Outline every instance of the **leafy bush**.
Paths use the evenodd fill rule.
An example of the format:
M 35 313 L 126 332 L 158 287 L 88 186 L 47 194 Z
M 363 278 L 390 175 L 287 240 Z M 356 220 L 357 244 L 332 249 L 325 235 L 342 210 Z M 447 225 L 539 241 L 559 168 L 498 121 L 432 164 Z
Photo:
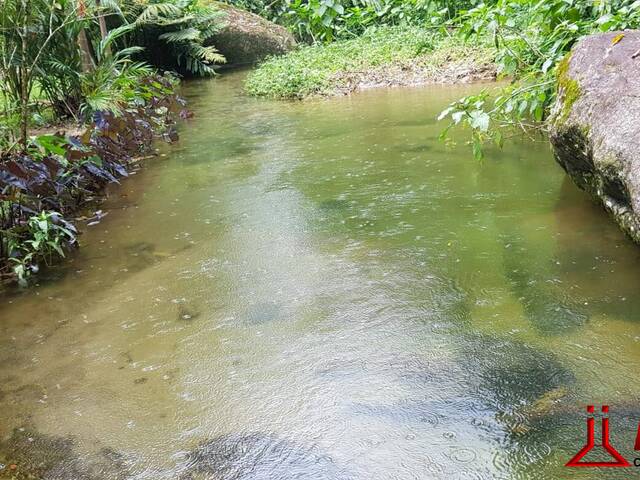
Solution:
M 63 218 L 82 206 L 84 202 L 110 182 L 117 182 L 120 177 L 126 176 L 128 167 L 134 157 L 142 154 L 149 149 L 156 134 L 162 134 L 166 140 L 175 140 L 176 135 L 173 124 L 177 116 L 187 116 L 183 100 L 174 94 L 175 81 L 172 77 L 155 75 L 140 79 L 135 95 L 118 113 L 103 111 L 94 113 L 92 124 L 81 137 L 63 138 L 51 135 L 36 137 L 22 153 L 6 154 L 0 163 L 0 276 L 14 274 L 23 281 L 43 261 L 48 264 L 53 256 L 63 255 L 64 250 L 75 243 L 75 228 Z
M 49 2 L 45 0 L 35 0 L 28 2 L 17 0 L 5 0 L 0 9 L 0 77 L 5 85 L 2 91 L 5 118 L 17 115 L 18 136 L 23 147 L 27 139 L 27 129 L 32 97 L 36 85 L 40 86 L 39 93 L 50 101 L 53 108 L 60 112 L 78 106 L 79 86 L 76 73 L 70 76 L 67 73 L 80 71 L 80 58 L 77 40 L 80 31 L 83 27 L 84 21 L 79 18 L 75 2 L 64 0 L 57 2 Z M 11 135 L 17 132 L 9 131 Z
M 58 212 L 50 211 L 42 211 L 38 214 L 30 216 L 23 225 L 11 231 L 9 239 L 9 260 L 13 266 L 13 272 L 21 285 L 26 285 L 28 277 L 39 270 L 38 261 L 42 260 L 49 266 L 55 256 L 65 257 L 64 249 L 76 243 L 76 228 L 62 217 Z
M 71 117 L 78 121 L 86 121 L 94 111 L 117 108 L 130 97 L 138 78 L 151 74 L 151 68 L 142 63 L 132 61 L 132 56 L 151 58 L 157 65 L 173 70 L 201 75 L 213 74 L 212 64 L 225 61 L 208 42 L 213 33 L 220 27 L 222 14 L 209 7 L 200 7 L 197 0 L 154 0 L 150 2 L 131 0 L 120 3 L 109 1 L 60 0 L 53 2 L 45 0 L 4 0 L 0 12 L 0 76 L 5 86 L 0 92 L 0 135 L 0 145 L 26 147 L 29 125 L 36 118 L 52 117 L 43 111 L 51 111 L 56 118 Z
M 119 113 L 139 95 L 140 81 L 152 75 L 154 70 L 145 63 L 131 61 L 130 56 L 144 50 L 139 46 L 125 48 L 112 53 L 111 48 L 114 42 L 134 29 L 134 26 L 127 25 L 113 30 L 106 35 L 98 45 L 95 53 L 96 59 L 96 66 L 89 71 L 78 75 L 82 100 L 79 111 L 83 119 L 90 119 L 95 112 L 104 111 Z
M 458 10 L 468 8 L 476 4 L 476 0 L 278 0 L 271 2 L 260 0 L 227 0 L 227 2 L 254 12 L 278 23 L 288 26 L 301 40 L 311 42 L 329 42 L 335 39 L 351 38 L 361 35 L 368 27 L 387 25 L 405 25 L 424 26 L 434 15 L 443 18 L 452 18 Z
M 111 1 L 58 0 L 54 2 L 43 0 L 5 0 L 0 11 L 0 77 L 5 83 L 0 104 L 3 108 L 0 131 L 6 146 L 0 154 L 0 277 L 13 274 L 22 281 L 42 262 L 49 263 L 54 256 L 64 255 L 64 249 L 75 244 L 75 228 L 63 218 L 106 184 L 126 175 L 129 161 L 150 147 L 156 133 L 172 141 L 176 135 L 171 127 L 176 115 L 184 114 L 184 103 L 174 95 L 176 83 L 174 77 L 157 75 L 147 64 L 132 61 L 132 57 L 144 52 L 144 45 L 128 43 L 141 32 L 148 36 L 151 28 L 158 35 L 153 39 L 163 43 L 165 52 L 173 53 L 175 62 L 197 73 L 211 73 L 210 62 L 222 60 L 212 47 L 203 44 L 219 24 L 213 21 L 219 17 L 215 12 L 198 7 L 195 0 L 169 0 L 135 5 L 139 10 L 129 24 L 123 6 Z M 59 117 L 70 116 L 90 125 L 82 137 L 66 139 L 50 135 L 30 139 L 28 130 L 34 113 L 40 114 L 43 104 Z
M 442 113 L 441 119 L 449 118 L 449 127 L 456 125 L 466 125 L 472 128 L 474 156 L 482 158 L 482 144 L 488 140 L 502 145 L 505 127 L 545 130 L 546 126 L 542 121 L 546 119 L 555 100 L 557 74 L 562 65 L 561 61 L 574 44 L 583 36 L 593 33 L 640 27 L 640 0 L 614 0 L 606 2 L 594 2 L 590 0 L 523 0 L 516 2 L 509 0 L 500 0 L 493 6 L 482 4 L 462 14 L 450 23 L 460 30 L 461 39 L 490 37 L 496 46 L 498 68 L 501 73 L 514 81 L 491 102 L 486 92 L 464 98 L 453 104 Z

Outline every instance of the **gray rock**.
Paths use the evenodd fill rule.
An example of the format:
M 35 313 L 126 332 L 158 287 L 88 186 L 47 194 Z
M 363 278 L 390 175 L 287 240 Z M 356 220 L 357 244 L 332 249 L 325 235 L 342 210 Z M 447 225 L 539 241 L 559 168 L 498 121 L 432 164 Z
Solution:
M 557 160 L 579 187 L 594 195 L 622 228 L 635 241 L 640 243 L 640 54 L 636 55 L 640 48 L 640 30 L 599 34 L 586 37 L 575 46 L 570 54 L 558 67 L 558 99 L 552 113 L 550 138 Z
M 224 21 L 226 25 L 212 37 L 211 42 L 221 54 L 225 56 L 228 65 L 240 65 L 257 63 L 269 55 L 280 55 L 288 52 L 296 46 L 296 42 L 292 34 L 286 29 L 257 15 L 221 2 L 210 2 L 226 14 Z

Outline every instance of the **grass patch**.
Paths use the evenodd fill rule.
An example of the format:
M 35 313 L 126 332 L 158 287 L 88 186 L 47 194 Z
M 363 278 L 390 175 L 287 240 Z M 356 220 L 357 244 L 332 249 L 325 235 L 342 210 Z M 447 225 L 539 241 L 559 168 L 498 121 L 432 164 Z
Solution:
M 455 77 L 482 70 L 486 72 L 493 67 L 493 50 L 487 46 L 463 44 L 460 39 L 442 35 L 434 31 L 416 27 L 383 27 L 367 32 L 358 38 L 330 43 L 302 47 L 286 55 L 268 59 L 249 75 L 246 84 L 247 92 L 253 95 L 275 98 L 303 98 L 316 95 L 330 95 L 349 92 L 360 89 L 362 85 L 385 86 L 425 83 L 437 81 L 455 81 Z

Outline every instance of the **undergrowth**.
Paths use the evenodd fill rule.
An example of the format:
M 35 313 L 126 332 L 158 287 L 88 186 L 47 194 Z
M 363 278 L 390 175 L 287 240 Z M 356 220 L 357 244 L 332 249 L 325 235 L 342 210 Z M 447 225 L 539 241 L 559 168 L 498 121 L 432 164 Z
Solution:
M 381 27 L 369 30 L 360 37 L 328 44 L 318 44 L 302 47 L 284 56 L 270 58 L 249 75 L 246 84 L 247 91 L 252 95 L 276 98 L 303 98 L 314 95 L 329 95 L 340 89 L 341 74 L 356 72 L 360 72 L 398 65 L 417 64 L 428 71 L 434 71 L 447 63 L 466 60 L 471 61 L 486 61 L 492 58 L 492 50 L 480 42 L 472 46 L 455 40 L 439 31 L 416 27 Z
M 173 125 L 178 117 L 188 118 L 184 100 L 175 94 L 177 79 L 169 75 L 162 76 L 155 74 L 140 79 L 133 98 L 128 103 L 120 105 L 117 113 L 110 111 L 95 112 L 93 120 L 84 133 L 78 136 L 43 135 L 29 138 L 26 150 L 0 153 L 0 281 L 16 279 L 22 284 L 43 265 L 51 265 L 55 259 L 65 256 L 65 251 L 75 247 L 77 230 L 71 219 L 72 214 L 90 203 L 107 184 L 126 176 L 135 158 L 148 152 L 155 137 L 161 137 L 171 142 L 178 137 Z

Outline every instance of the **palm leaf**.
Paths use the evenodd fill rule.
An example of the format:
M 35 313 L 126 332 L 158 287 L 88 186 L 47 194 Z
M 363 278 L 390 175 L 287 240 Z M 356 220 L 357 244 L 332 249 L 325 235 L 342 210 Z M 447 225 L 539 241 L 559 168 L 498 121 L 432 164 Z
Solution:
M 108 49 L 113 43 L 115 41 L 135 29 L 135 25 L 125 24 L 125 25 L 115 28 L 109 31 L 108 35 L 99 43 L 97 55 L 99 60 L 103 58 L 105 53 Z

